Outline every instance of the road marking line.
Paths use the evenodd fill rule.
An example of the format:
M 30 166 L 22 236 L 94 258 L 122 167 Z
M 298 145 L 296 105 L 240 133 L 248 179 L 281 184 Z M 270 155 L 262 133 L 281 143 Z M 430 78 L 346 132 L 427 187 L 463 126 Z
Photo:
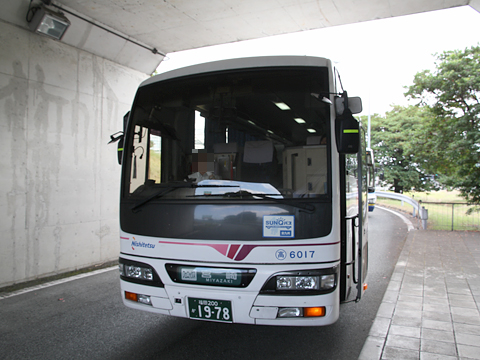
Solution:
M 380 209 L 388 211 L 396 215 L 401 218 L 408 228 L 408 231 L 415 230 L 415 229 L 411 221 L 403 215 L 395 211 L 382 207 L 377 205 L 376 207 L 380 208 Z
M 65 283 L 79 279 L 103 273 L 114 270 L 114 269 L 118 269 L 118 265 L 106 268 L 97 270 L 90 272 L 84 273 L 69 277 L 49 282 L 34 286 L 26 288 L 16 291 L 8 293 L 1 295 L 0 293 L 0 300 L 23 294 L 34 291 L 50 287 L 56 285 Z

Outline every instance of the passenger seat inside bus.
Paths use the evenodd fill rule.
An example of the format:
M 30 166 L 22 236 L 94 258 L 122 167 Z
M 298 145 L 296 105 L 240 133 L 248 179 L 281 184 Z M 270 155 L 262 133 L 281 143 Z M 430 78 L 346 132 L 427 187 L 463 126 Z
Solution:
M 256 182 L 261 183 L 269 183 L 274 186 L 278 186 L 278 179 L 276 179 L 276 173 L 277 167 L 276 158 L 274 155 L 274 147 L 271 141 L 265 140 L 267 141 L 246 141 L 245 144 L 241 169 L 242 169 L 242 181 Z

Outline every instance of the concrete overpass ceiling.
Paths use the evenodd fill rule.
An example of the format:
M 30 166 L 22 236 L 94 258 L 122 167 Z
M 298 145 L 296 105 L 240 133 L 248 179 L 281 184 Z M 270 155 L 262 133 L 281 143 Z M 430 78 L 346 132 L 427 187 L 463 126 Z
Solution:
M 469 0 L 387 0 L 251 0 L 168 0 L 164 1 L 152 0 L 60 0 L 63 4 L 145 43 L 150 44 L 165 53 L 231 42 L 346 24 L 441 9 L 468 4 Z
M 328 27 L 449 8 L 469 4 L 479 10 L 480 0 L 268 0 L 162 0 L 61 0 L 51 2 L 69 12 L 65 14 L 72 24 L 61 41 L 73 46 L 93 53 L 134 69 L 149 73 L 154 71 L 166 53 L 270 36 Z M 24 27 L 28 26 L 25 17 L 31 0 L 8 1 L 2 0 L 1 19 Z M 126 37 L 144 46 L 139 46 L 76 17 L 71 14 L 80 16 Z M 149 49 L 159 50 L 156 54 Z M 41 0 L 33 0 L 34 5 Z

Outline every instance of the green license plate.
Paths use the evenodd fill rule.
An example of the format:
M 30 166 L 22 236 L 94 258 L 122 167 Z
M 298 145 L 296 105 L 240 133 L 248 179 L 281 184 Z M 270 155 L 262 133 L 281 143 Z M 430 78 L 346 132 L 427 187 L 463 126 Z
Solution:
M 231 322 L 234 320 L 232 318 L 231 301 L 220 300 L 206 299 L 192 298 L 188 298 L 189 312 L 190 318 L 199 319 L 203 319 L 213 321 Z

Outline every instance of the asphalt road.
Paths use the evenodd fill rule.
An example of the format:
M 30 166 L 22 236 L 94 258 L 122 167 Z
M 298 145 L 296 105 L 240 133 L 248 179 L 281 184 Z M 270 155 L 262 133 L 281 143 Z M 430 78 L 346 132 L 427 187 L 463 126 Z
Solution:
M 369 258 L 368 289 L 360 303 L 348 303 L 341 306 L 339 321 L 331 326 L 313 328 L 272 327 L 214 323 L 169 317 L 136 311 L 123 306 L 120 299 L 118 272 L 114 270 L 103 273 L 0 300 L 0 358 L 5 359 L 225 359 L 343 359 L 348 360 L 357 359 L 371 326 L 406 237 L 408 227 L 396 216 L 379 208 L 370 214 L 369 237 Z

